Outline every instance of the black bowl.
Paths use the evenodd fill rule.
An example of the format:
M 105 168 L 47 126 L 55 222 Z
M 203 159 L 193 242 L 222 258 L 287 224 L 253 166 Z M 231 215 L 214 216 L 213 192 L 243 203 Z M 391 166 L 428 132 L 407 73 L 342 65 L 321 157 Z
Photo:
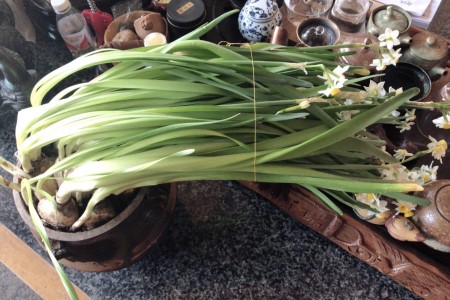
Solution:
M 385 75 L 380 78 L 380 80 L 385 82 L 384 86 L 387 91 L 391 87 L 395 89 L 402 88 L 406 90 L 413 87 L 417 87 L 420 89 L 420 93 L 412 98 L 411 100 L 418 101 L 422 100 L 428 96 L 431 90 L 432 86 L 431 80 L 426 71 L 419 67 L 413 64 L 407 63 L 397 63 L 396 66 L 391 65 L 387 67 L 385 71 Z

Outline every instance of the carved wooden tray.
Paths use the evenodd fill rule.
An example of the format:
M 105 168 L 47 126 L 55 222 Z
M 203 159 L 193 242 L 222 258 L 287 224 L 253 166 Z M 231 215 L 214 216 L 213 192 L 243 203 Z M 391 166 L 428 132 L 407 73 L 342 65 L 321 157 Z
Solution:
M 450 254 L 435 251 L 422 244 L 403 242 L 393 239 L 382 226 L 373 225 L 358 218 L 349 210 L 345 210 L 342 217 L 337 215 L 328 208 L 324 204 L 308 191 L 296 185 L 287 185 L 247 182 L 242 181 L 241 184 L 261 195 L 292 217 L 325 237 L 353 255 L 401 284 L 416 294 L 426 299 L 450 299 Z
M 403 242 L 393 239 L 387 232 L 384 226 L 375 225 L 359 219 L 351 210 L 344 207 L 344 216 L 338 216 L 307 190 L 295 185 L 285 184 L 274 184 L 247 182 L 239 183 L 261 195 L 295 219 L 317 232 L 358 258 L 362 260 L 407 288 L 417 295 L 426 299 L 450 299 L 450 253 L 438 252 L 420 243 Z M 432 89 L 425 101 L 430 101 L 438 99 L 441 88 L 450 81 L 450 73 L 432 83 Z M 295 24 L 288 23 L 284 18 L 283 27 L 287 30 L 289 41 L 298 42 L 295 32 Z M 410 35 L 424 30 L 411 26 Z M 446 67 L 450 67 L 449 60 Z

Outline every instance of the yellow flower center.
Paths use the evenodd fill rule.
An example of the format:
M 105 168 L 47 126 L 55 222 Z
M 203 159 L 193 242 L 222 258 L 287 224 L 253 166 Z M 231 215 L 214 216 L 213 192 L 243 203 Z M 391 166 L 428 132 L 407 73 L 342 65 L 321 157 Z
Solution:
M 331 91 L 330 95 L 333 96 L 334 96 L 340 93 L 342 91 L 338 88 L 333 88 Z
M 448 146 L 445 140 L 439 140 L 435 148 L 435 153 L 439 154 L 440 155 L 444 155 L 448 147 Z
M 411 211 L 404 213 L 404 216 L 407 218 L 412 216 L 415 214 Z
M 407 214 L 406 213 L 410 212 L 409 208 L 406 206 L 402 205 L 398 207 L 398 211 L 401 213 Z
M 445 121 L 442 128 L 445 129 L 450 129 L 450 123 L 447 123 Z

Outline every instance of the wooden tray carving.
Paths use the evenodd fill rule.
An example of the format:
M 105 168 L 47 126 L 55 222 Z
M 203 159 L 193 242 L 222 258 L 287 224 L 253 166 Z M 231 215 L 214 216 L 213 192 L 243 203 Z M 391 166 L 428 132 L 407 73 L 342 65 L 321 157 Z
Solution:
M 324 236 L 345 250 L 401 284 L 416 294 L 427 299 L 450 299 L 450 270 L 425 256 L 425 254 L 410 247 L 410 243 L 394 240 L 379 226 L 371 224 L 354 217 L 351 212 L 347 212 L 341 217 L 335 214 L 307 190 L 295 185 L 287 185 L 247 182 L 242 180 L 241 184 L 264 197 L 296 220 Z
M 371 224 L 358 218 L 351 210 L 345 210 L 344 216 L 338 216 L 312 194 L 299 186 L 287 184 L 275 184 L 246 182 L 242 181 L 241 184 L 264 197 L 298 221 L 319 233 L 350 253 L 404 286 L 419 296 L 426 299 L 445 299 L 450 300 L 450 254 L 435 251 L 422 244 L 403 242 L 393 239 L 382 226 Z M 443 86 L 450 81 L 450 73 L 432 83 L 432 91 L 424 101 L 440 101 L 440 91 Z M 287 31 L 289 40 L 298 42 L 295 32 L 295 25 L 283 18 L 283 26 Z M 411 27 L 409 32 L 411 36 L 424 30 L 416 27 Z M 283 6 L 282 10 L 283 16 L 286 16 Z M 446 66 L 450 66 L 449 60 Z

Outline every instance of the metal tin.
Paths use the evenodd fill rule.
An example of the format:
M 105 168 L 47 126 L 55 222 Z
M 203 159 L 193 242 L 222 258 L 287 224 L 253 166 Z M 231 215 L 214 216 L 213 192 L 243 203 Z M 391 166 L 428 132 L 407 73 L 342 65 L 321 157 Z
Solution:
M 167 20 L 169 25 L 170 36 L 172 40 L 176 39 L 190 32 L 200 26 L 204 22 L 206 17 L 206 13 L 205 6 L 202 0 L 171 0 L 167 6 L 166 15 Z

